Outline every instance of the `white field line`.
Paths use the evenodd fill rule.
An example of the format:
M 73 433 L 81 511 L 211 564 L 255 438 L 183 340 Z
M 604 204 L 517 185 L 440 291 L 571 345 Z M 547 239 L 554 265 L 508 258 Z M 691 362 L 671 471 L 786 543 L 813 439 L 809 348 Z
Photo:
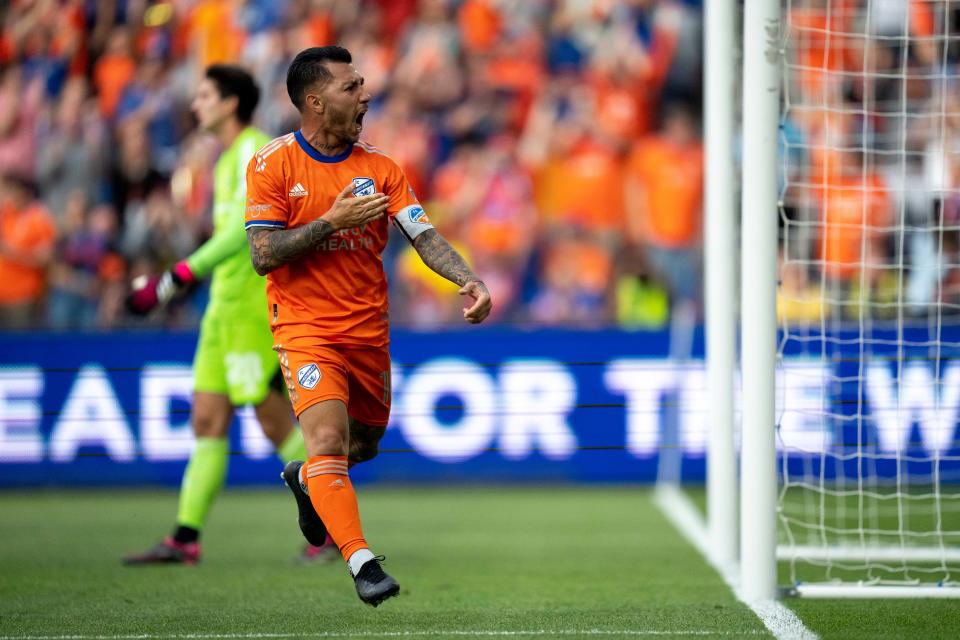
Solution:
M 688 541 L 697 549 L 724 580 L 733 591 L 738 600 L 750 607 L 774 637 L 780 640 L 819 640 L 819 636 L 805 626 L 792 610 L 775 600 L 747 601 L 743 596 L 739 586 L 739 576 L 735 567 L 722 566 L 716 561 L 709 549 L 707 529 L 702 516 L 686 495 L 676 486 L 658 486 L 655 492 L 655 502 L 667 518 Z
M 737 632 L 694 630 L 635 630 L 577 629 L 537 629 L 533 630 L 470 630 L 378 631 L 291 633 L 234 633 L 154 634 L 128 634 L 109 635 L 105 634 L 45 635 L 0 635 L 0 640 L 152 640 L 166 638 L 181 640 L 267 640 L 323 638 L 390 638 L 443 637 L 508 637 L 541 636 L 547 637 L 568 636 L 689 636 L 701 637 L 759 635 L 760 631 L 746 632 Z

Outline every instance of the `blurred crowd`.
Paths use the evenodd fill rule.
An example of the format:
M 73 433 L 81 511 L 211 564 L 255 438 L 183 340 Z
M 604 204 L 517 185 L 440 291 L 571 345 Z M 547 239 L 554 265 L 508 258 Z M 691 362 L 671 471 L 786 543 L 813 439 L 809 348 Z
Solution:
M 0 27 L 0 325 L 65 329 L 131 326 L 122 301 L 131 278 L 165 269 L 197 248 L 210 234 L 211 167 L 219 151 L 213 138 L 198 134 L 187 105 L 207 64 L 238 63 L 251 70 L 264 91 L 254 123 L 273 136 L 295 129 L 298 119 L 284 89 L 287 63 L 304 47 L 334 43 L 348 47 L 374 98 L 362 134 L 400 163 L 435 224 L 475 266 L 495 296 L 494 322 L 542 325 L 658 327 L 677 315 L 694 320 L 702 314 L 703 147 L 700 121 L 702 9 L 698 0 L 13 0 L 4 5 Z M 941 0 L 793 0 L 785 12 L 787 46 L 782 135 L 782 315 L 791 318 L 855 315 L 869 302 L 872 314 L 925 314 L 960 301 L 957 233 L 960 229 L 960 88 L 956 86 L 960 8 Z M 403 241 L 394 237 L 385 256 L 394 325 L 430 328 L 460 321 L 455 288 L 430 272 Z M 203 289 L 143 323 L 194 326 L 204 305 Z
M 254 124 L 275 136 L 297 127 L 297 116 L 284 90 L 287 63 L 304 47 L 336 43 L 348 48 L 374 97 L 362 135 L 399 162 L 437 227 L 471 260 L 496 298 L 494 322 L 589 326 L 658 326 L 666 320 L 671 299 L 699 305 L 702 151 L 699 117 L 701 66 L 700 2 L 626 0 L 12 0 L 3 11 L 0 44 L 0 316 L 4 325 L 67 329 L 130 326 L 122 301 L 130 279 L 162 270 L 194 250 L 210 234 L 211 167 L 219 151 L 213 139 L 197 133 L 187 105 L 205 66 L 222 61 L 250 68 L 264 91 Z M 461 321 L 456 288 L 431 273 L 404 242 L 394 238 L 385 256 L 394 325 L 432 327 Z M 204 301 L 203 290 L 146 322 L 180 326 L 196 324 Z
M 399 162 L 437 227 L 473 262 L 496 298 L 494 322 L 542 325 L 657 327 L 676 317 L 701 317 L 703 152 L 700 126 L 702 7 L 691 0 L 15 0 L 0 8 L 0 324 L 5 327 L 106 328 L 132 325 L 122 300 L 132 278 L 165 269 L 200 245 L 210 234 L 211 167 L 219 151 L 214 140 L 197 132 L 187 105 L 205 66 L 219 61 L 249 67 L 264 91 L 254 124 L 276 136 L 298 124 L 284 85 L 287 62 L 304 47 L 338 42 L 350 50 L 374 98 L 363 135 Z M 785 10 L 784 119 L 782 123 L 781 317 L 791 320 L 942 315 L 960 308 L 960 35 L 960 6 L 941 0 L 793 0 Z M 455 288 L 428 270 L 403 241 L 394 238 L 385 256 L 395 326 L 433 327 L 459 322 Z M 204 304 L 203 289 L 145 323 L 192 327 Z
M 839 321 L 862 318 L 943 320 L 945 316 L 960 317 L 960 88 L 960 4 L 935 0 L 830 0 L 797 0 L 785 14 L 787 46 L 784 119 L 782 125 L 782 233 L 780 313 L 785 320 L 820 322 L 825 316 Z

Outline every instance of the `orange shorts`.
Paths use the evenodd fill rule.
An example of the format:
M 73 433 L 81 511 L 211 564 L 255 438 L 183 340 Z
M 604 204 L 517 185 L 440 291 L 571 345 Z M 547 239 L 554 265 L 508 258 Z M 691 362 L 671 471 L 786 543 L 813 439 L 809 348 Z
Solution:
M 344 402 L 351 418 L 372 426 L 385 427 L 389 421 L 391 394 L 390 378 L 391 365 L 388 347 L 372 347 L 333 345 L 299 345 L 295 343 L 280 343 L 273 348 L 277 351 L 294 412 L 298 416 L 307 408 L 322 401 L 333 399 L 338 399 Z

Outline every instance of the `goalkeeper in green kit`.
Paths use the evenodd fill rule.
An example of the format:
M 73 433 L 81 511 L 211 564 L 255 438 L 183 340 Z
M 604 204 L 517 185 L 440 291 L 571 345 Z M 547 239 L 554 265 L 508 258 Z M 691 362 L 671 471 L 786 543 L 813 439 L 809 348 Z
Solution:
M 266 298 L 266 279 L 256 274 L 251 263 L 244 224 L 246 202 L 245 175 L 249 159 L 271 138 L 250 125 L 261 92 L 248 72 L 235 66 L 215 65 L 207 69 L 190 105 L 201 130 L 216 136 L 225 149 L 216 163 L 214 177 L 213 236 L 195 252 L 162 275 L 136 280 L 126 302 L 131 312 L 142 315 L 165 305 L 175 294 L 212 273 L 210 300 L 203 317 L 193 365 L 194 383 L 191 423 L 196 442 L 182 480 L 175 531 L 148 551 L 123 558 L 126 565 L 167 564 L 196 564 L 200 558 L 200 534 L 214 500 L 225 482 L 228 458 L 228 431 L 236 407 L 252 404 L 265 435 L 271 440 L 283 462 L 307 457 L 302 437 L 293 420 L 269 325 Z M 304 558 L 323 559 L 339 555 L 330 539 L 324 546 L 306 548 Z

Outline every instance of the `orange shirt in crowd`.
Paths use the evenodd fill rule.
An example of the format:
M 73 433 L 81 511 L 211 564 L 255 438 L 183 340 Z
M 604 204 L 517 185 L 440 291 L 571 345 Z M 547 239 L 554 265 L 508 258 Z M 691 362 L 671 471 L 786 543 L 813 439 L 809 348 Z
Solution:
M 246 34 L 236 23 L 237 8 L 231 0 L 202 0 L 192 11 L 189 18 L 190 35 L 193 51 L 197 55 L 199 68 L 203 69 L 212 64 L 236 62 L 239 58 Z
M 322 10 L 313 9 L 305 22 L 303 27 L 305 32 L 306 42 L 322 44 L 325 43 L 332 43 L 336 41 L 333 16 L 332 7 Z
M 30 257 L 52 250 L 56 235 L 56 229 L 52 217 L 38 202 L 18 212 L 7 206 L 0 213 L 0 296 L 0 304 L 7 305 L 23 304 L 39 300 L 43 294 L 45 286 L 45 267 L 27 263 L 19 256 Z
M 602 232 L 620 232 L 623 227 L 624 210 L 623 205 L 622 162 L 609 148 L 591 141 L 584 141 L 568 154 L 551 158 L 537 173 L 535 184 L 536 198 L 547 224 L 557 223 L 583 227 L 591 231 Z
M 876 244 L 881 238 L 880 227 L 889 223 L 888 217 L 890 204 L 883 179 L 877 173 L 864 178 L 858 175 L 837 179 L 825 189 L 823 223 L 824 240 L 819 245 L 818 250 L 824 262 L 828 276 L 841 279 L 850 279 L 859 276 L 862 262 L 869 262 L 869 254 L 877 252 Z M 864 256 L 864 248 L 868 255 Z
M 87 70 L 88 56 L 85 39 L 86 22 L 82 4 L 74 2 L 65 7 L 58 15 L 56 32 L 51 33 L 50 52 L 54 58 L 69 58 L 68 74 L 72 76 L 83 76 Z
M 652 108 L 649 96 L 641 83 L 626 84 L 614 82 L 606 78 L 596 78 L 593 82 L 596 119 L 600 129 L 613 139 L 620 140 L 627 144 L 648 133 L 653 122 Z
M 136 64 L 130 56 L 114 54 L 105 54 L 96 63 L 93 72 L 93 82 L 98 91 L 100 111 L 106 118 L 111 118 L 114 114 L 125 89 L 132 79 L 136 70 Z
M 933 8 L 928 0 L 910 0 L 910 24 L 912 34 L 920 36 L 927 37 L 934 35 L 936 27 Z
M 501 17 L 493 3 L 489 0 L 466 0 L 458 11 L 457 19 L 459 26 L 464 47 L 471 52 L 486 52 L 494 44 L 501 29 L 502 23 Z
M 688 145 L 679 145 L 660 137 L 655 136 L 644 139 L 637 144 L 627 164 L 628 189 L 634 185 L 639 187 L 638 194 L 642 199 L 629 213 L 633 218 L 631 228 L 642 230 L 643 237 L 632 239 L 664 248 L 687 248 L 698 239 L 702 225 L 703 185 L 703 146 L 699 141 Z
M 522 130 L 526 122 L 529 110 L 540 91 L 547 75 L 543 62 L 542 42 L 534 36 L 526 36 L 513 39 L 508 47 L 494 46 L 486 56 L 476 58 L 473 63 L 476 67 L 469 73 L 482 73 L 488 86 L 501 91 L 509 92 L 514 98 L 507 102 L 510 111 L 504 115 L 508 127 L 518 131 Z
M 805 180 L 813 190 L 812 197 L 819 197 L 819 189 L 823 186 L 829 184 L 850 170 L 851 157 L 837 141 L 844 140 L 856 125 L 849 114 L 836 111 L 821 110 L 817 112 L 811 111 L 804 114 L 805 119 L 801 120 L 801 125 L 805 130 L 809 145 L 808 178 Z M 860 167 L 857 159 L 855 169 Z
M 558 288 L 569 288 L 598 295 L 602 294 L 609 284 L 613 274 L 612 253 L 602 245 L 583 238 L 564 238 L 551 243 L 546 249 L 543 268 L 546 280 Z
M 529 192 L 526 179 L 517 169 L 518 173 L 503 172 L 493 177 L 479 206 L 466 220 L 466 239 L 478 255 L 489 257 L 497 256 L 503 259 L 515 258 L 524 254 L 530 245 L 535 224 L 535 214 L 529 206 Z
M 306 339 L 314 345 L 334 343 L 351 345 L 384 346 L 389 343 L 387 285 L 381 255 L 387 243 L 388 219 L 403 214 L 413 222 L 427 222 L 426 217 L 399 166 L 375 148 L 360 141 L 338 156 L 324 156 L 311 146 L 298 131 L 276 139 L 261 149 L 251 160 L 247 170 L 247 194 L 246 227 L 285 229 L 298 227 L 314 221 L 331 207 L 336 197 L 347 185 L 352 184 L 354 195 L 359 196 L 380 192 L 390 196 L 388 214 L 359 228 L 341 230 L 327 238 L 319 250 L 268 274 L 267 293 L 271 322 L 276 344 L 284 344 Z
M 788 24 L 793 34 L 795 61 L 804 103 L 817 103 L 828 89 L 828 83 L 843 80 L 835 72 L 848 68 L 855 68 L 857 54 L 849 37 L 845 35 L 854 31 L 853 24 L 854 14 L 851 0 L 841 0 L 829 13 L 823 6 L 802 6 L 792 8 L 788 16 Z

